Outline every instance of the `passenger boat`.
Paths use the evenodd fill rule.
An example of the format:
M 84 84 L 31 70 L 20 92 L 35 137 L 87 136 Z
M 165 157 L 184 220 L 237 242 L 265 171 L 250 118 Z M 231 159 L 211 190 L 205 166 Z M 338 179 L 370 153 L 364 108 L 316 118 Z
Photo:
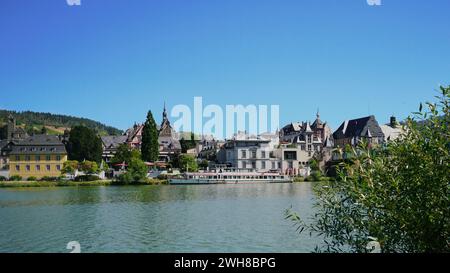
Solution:
M 247 184 L 270 183 L 291 183 L 293 182 L 292 178 L 286 175 L 282 175 L 278 173 L 269 173 L 247 172 L 198 172 L 194 173 L 185 173 L 179 178 L 168 179 L 171 185 L 184 185 L 207 184 Z

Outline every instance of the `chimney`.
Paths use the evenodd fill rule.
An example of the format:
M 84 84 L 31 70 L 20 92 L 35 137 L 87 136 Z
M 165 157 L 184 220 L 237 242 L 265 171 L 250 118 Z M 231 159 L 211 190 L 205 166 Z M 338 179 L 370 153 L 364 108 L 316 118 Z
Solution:
M 391 116 L 390 121 L 390 126 L 394 128 L 397 126 L 397 121 L 395 116 Z

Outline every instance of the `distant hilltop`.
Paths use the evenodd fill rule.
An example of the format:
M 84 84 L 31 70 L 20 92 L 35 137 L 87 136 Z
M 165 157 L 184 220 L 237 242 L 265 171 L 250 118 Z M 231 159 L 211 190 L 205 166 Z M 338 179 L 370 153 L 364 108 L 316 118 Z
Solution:
M 82 125 L 94 130 L 101 135 L 120 135 L 124 132 L 112 126 L 108 126 L 99 122 L 85 118 L 76 117 L 65 115 L 46 113 L 27 111 L 20 112 L 0 109 L 0 138 L 1 140 L 3 130 L 7 123 L 8 117 L 11 115 L 15 117 L 17 121 L 17 125 L 29 133 L 38 133 L 44 130 L 49 134 L 57 135 L 59 134 L 63 134 L 65 130 L 70 130 L 73 126 Z

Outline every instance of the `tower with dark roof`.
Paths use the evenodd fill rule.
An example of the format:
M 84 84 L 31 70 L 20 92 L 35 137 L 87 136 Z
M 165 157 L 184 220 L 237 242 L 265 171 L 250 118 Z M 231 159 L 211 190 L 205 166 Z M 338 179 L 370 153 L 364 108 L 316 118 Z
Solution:
M 28 137 L 28 135 L 24 129 L 16 126 L 16 120 L 14 116 L 10 114 L 8 117 L 7 132 L 7 139 L 8 141 L 17 140 L 23 139 Z
M 12 140 L 13 136 L 15 130 L 16 122 L 15 118 L 11 115 L 8 116 L 7 133 L 7 138 L 8 140 Z
M 173 136 L 173 129 L 168 118 L 166 107 L 166 104 L 164 103 L 163 115 L 163 119 L 160 128 L 160 133 L 159 131 L 160 137 L 168 137 L 172 138 Z
M 163 117 L 163 122 L 166 121 L 168 121 L 168 117 L 166 107 L 166 103 L 164 102 Z
M 175 155 L 181 152 L 181 145 L 179 141 L 175 131 L 171 125 L 169 120 L 165 102 L 164 104 L 163 115 L 163 119 L 161 125 L 159 129 L 159 136 L 158 141 L 160 145 L 160 160 L 166 161 L 170 161 Z

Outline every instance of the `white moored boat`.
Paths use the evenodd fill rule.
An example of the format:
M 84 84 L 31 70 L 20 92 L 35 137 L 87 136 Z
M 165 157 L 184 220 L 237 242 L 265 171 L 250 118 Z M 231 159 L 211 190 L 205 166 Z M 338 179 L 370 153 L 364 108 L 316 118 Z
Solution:
M 274 173 L 241 172 L 198 172 L 196 173 L 186 173 L 180 178 L 174 178 L 169 180 L 169 183 L 173 185 L 181 185 L 210 184 L 243 184 L 272 183 L 292 183 L 291 177 Z

